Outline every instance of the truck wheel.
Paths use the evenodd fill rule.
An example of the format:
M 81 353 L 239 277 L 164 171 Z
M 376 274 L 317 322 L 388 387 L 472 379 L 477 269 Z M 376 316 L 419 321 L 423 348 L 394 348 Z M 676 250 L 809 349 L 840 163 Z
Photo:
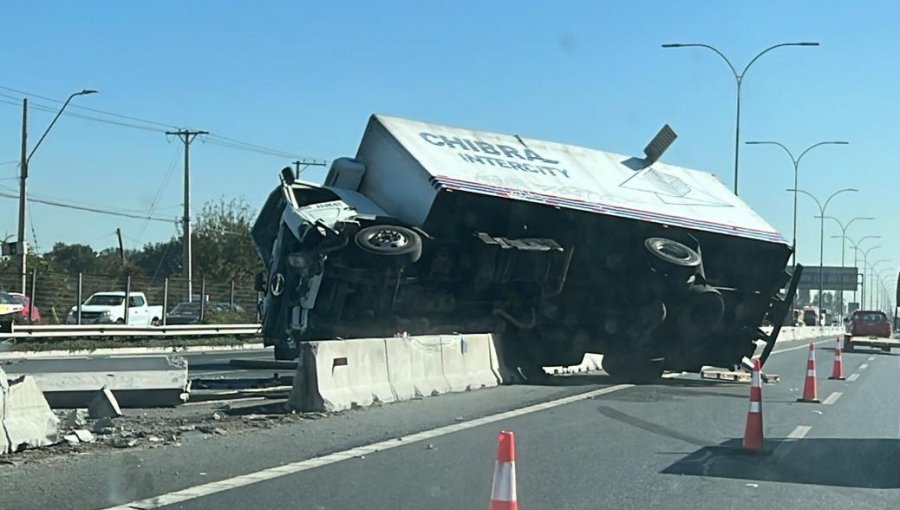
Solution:
M 299 355 L 299 348 L 292 348 L 288 346 L 284 345 L 277 344 L 274 348 L 274 356 L 275 360 L 284 360 L 291 361 L 297 359 Z
M 602 367 L 612 378 L 618 382 L 637 384 L 650 384 L 658 380 L 662 375 L 664 367 L 664 358 L 652 358 L 630 353 L 626 354 L 614 353 L 612 354 L 605 354 L 602 363 Z
M 681 243 L 667 238 L 657 237 L 651 237 L 644 240 L 644 246 L 651 255 L 650 260 L 651 267 L 664 274 L 688 277 L 701 265 L 701 257 L 696 251 Z
M 116 324 L 124 324 L 124 319 L 122 319 L 120 318 L 115 321 Z
M 158 318 L 154 317 L 151 321 L 150 324 L 151 326 L 156 327 L 160 325 L 160 321 Z
M 377 256 L 375 260 L 397 267 L 412 264 L 420 259 L 422 252 L 422 240 L 418 233 L 408 228 L 391 225 L 376 225 L 361 229 L 355 236 L 355 244 L 364 253 Z

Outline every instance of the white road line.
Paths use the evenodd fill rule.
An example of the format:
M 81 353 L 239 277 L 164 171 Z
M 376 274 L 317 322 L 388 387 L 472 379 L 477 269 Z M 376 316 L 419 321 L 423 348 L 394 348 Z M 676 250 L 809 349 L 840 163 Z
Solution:
M 800 425 L 795 428 L 787 437 L 785 441 L 783 441 L 778 445 L 772 455 L 777 458 L 784 458 L 799 442 L 799 440 L 803 439 L 811 429 L 811 426 Z
M 847 377 L 847 381 L 850 382 L 852 382 L 858 379 L 860 375 L 861 374 L 855 373 Z
M 633 387 L 629 384 L 621 384 L 501 413 L 477 419 L 436 428 L 395 439 L 378 442 L 319 457 L 291 463 L 192 487 L 108 508 L 105 510 L 133 510 L 137 508 L 144 510 L 177 504 L 201 497 L 287 475 L 301 472 L 324 466 L 348 459 L 383 451 L 469 429 L 532 413 L 546 410 Z
M 802 349 L 809 349 L 809 343 L 805 343 L 799 346 L 783 349 L 775 350 L 770 354 L 775 354 L 797 350 Z M 817 345 L 819 344 L 834 342 L 834 339 L 827 339 L 816 342 L 812 342 Z
M 825 405 L 832 405 L 841 397 L 843 393 L 841 392 L 832 392 L 822 403 Z
M 870 356 L 866 359 L 869 361 L 874 361 L 876 357 L 873 355 L 874 356 Z
M 787 437 L 789 439 L 794 439 L 796 440 L 803 439 L 811 429 L 811 426 L 800 425 L 795 428 Z
M 869 365 L 868 363 L 864 363 L 860 365 L 859 368 L 860 371 L 867 369 Z

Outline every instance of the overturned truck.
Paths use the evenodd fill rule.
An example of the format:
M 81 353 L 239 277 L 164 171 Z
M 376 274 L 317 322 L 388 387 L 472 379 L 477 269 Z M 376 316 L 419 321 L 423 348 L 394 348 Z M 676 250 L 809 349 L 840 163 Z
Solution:
M 785 267 L 791 251 L 784 238 L 711 174 L 664 164 L 656 160 L 675 134 L 666 127 L 639 158 L 517 136 L 480 132 L 374 114 L 370 119 L 356 156 L 333 161 L 323 186 L 298 181 L 288 168 L 282 171 L 280 185 L 270 194 L 252 229 L 252 237 L 267 270 L 257 278 L 265 344 L 274 346 L 276 359 L 295 358 L 299 343 L 306 340 L 444 333 L 493 332 L 501 339 L 500 352 L 507 365 L 526 375 L 539 371 L 541 366 L 579 363 L 585 352 L 604 352 L 604 369 L 617 378 L 635 381 L 653 380 L 665 370 L 697 371 L 703 365 L 732 367 L 754 352 L 758 338 L 773 344 L 794 291 Z M 777 326 L 769 336 L 758 328 L 765 320 Z

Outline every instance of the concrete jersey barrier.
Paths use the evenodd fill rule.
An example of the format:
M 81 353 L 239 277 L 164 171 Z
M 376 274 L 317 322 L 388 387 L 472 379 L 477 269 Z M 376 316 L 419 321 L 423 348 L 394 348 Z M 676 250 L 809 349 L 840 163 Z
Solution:
M 292 408 L 304 411 L 339 411 L 381 403 L 408 400 L 424 396 L 496 386 L 500 383 L 499 364 L 492 336 L 488 334 L 471 334 L 311 342 L 301 343 L 299 363 L 289 403 Z

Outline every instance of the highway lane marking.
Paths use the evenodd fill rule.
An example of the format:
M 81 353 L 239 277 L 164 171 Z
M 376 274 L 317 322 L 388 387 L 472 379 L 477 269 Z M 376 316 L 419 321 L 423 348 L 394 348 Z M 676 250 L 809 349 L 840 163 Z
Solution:
M 811 429 L 811 426 L 800 425 L 790 432 L 785 441 L 782 441 L 776 448 L 773 453 L 773 456 L 777 458 L 783 458 L 794 449 L 801 439 L 805 437 Z
M 859 368 L 860 371 L 867 369 L 869 365 L 868 363 L 864 363 L 860 365 Z
M 773 350 L 771 354 L 777 354 L 785 352 L 788 352 L 801 349 L 809 349 L 809 343 L 803 343 L 805 344 L 794 347 L 776 350 Z M 817 345 L 828 342 L 833 342 L 833 339 L 824 339 L 826 340 L 821 340 L 813 343 Z
M 860 375 L 861 374 L 855 373 L 847 377 L 847 381 L 850 382 L 852 382 L 858 379 Z
M 634 387 L 632 384 L 620 384 L 492 415 L 468 421 L 440 427 L 393 439 L 386 440 L 315 458 L 290 463 L 209 483 L 198 485 L 148 498 L 110 507 L 104 510 L 133 510 L 137 508 L 144 510 L 178 504 L 183 502 L 256 483 L 329 465 L 337 462 L 399 447 L 533 413 L 550 409 Z M 676 377 L 681 374 L 667 374 L 668 377 Z
M 866 359 L 869 361 L 873 361 L 875 360 L 875 356 L 873 355 L 874 356 L 870 356 Z
M 832 405 L 841 397 L 843 393 L 841 392 L 833 392 L 823 401 L 823 405 Z
M 803 439 L 811 429 L 811 426 L 800 425 L 795 428 L 787 437 L 789 439 L 794 439 L 796 440 Z

